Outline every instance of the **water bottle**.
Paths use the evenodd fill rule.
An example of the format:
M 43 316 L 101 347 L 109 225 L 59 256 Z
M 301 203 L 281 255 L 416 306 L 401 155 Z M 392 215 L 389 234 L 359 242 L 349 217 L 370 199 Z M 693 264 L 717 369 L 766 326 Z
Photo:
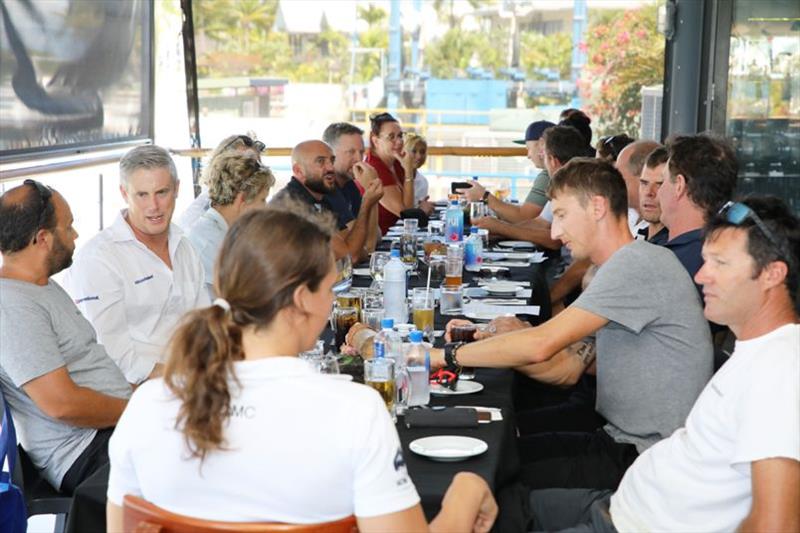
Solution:
M 479 228 L 473 226 L 470 231 L 470 235 L 467 240 L 464 247 L 464 265 L 467 270 L 474 271 L 479 271 L 482 265 L 483 246 L 482 237 L 478 234 Z
M 407 271 L 400 258 L 400 251 L 396 249 L 392 249 L 390 261 L 385 265 L 383 273 L 384 303 L 385 317 L 393 319 L 396 324 L 407 323 L 408 319 L 408 307 L 406 301 L 406 282 Z
M 430 359 L 430 354 L 428 349 L 422 342 L 422 331 L 412 331 L 409 336 L 411 343 L 406 358 L 406 370 L 409 382 L 408 405 L 410 407 L 427 405 L 430 401 L 430 385 L 429 381 Z
M 445 234 L 448 242 L 459 242 L 463 240 L 464 214 L 457 200 L 452 200 L 446 212 L 446 221 Z
M 384 318 L 381 322 L 381 330 L 374 337 L 373 343 L 374 347 L 374 352 L 373 357 L 384 357 L 392 360 L 396 362 L 403 362 L 402 353 L 402 339 L 399 333 L 393 330 L 394 320 L 390 318 Z

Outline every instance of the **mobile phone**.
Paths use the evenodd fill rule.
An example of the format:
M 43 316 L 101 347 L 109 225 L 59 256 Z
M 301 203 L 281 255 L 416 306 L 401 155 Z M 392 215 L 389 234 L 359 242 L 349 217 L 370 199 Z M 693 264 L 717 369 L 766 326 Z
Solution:
M 451 184 L 451 194 L 456 194 L 459 190 L 468 189 L 472 187 L 472 184 L 468 182 L 454 182 L 452 183 Z

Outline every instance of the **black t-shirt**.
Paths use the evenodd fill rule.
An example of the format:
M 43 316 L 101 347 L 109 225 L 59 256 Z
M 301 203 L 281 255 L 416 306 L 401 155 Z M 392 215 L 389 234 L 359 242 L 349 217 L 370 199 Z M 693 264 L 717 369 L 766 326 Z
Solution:
M 354 219 L 354 218 L 346 199 L 338 189 L 331 193 L 324 195 L 321 201 L 317 201 L 299 180 L 292 176 L 291 181 L 280 191 L 275 196 L 273 201 L 279 200 L 288 194 L 297 200 L 304 202 L 318 210 L 325 210 L 329 211 L 335 215 L 337 219 L 337 225 L 339 230 L 346 228 L 347 224 Z
M 348 180 L 343 187 L 338 188 L 348 203 L 353 216 L 358 216 L 362 201 L 362 197 L 360 192 L 354 181 L 355 180 Z

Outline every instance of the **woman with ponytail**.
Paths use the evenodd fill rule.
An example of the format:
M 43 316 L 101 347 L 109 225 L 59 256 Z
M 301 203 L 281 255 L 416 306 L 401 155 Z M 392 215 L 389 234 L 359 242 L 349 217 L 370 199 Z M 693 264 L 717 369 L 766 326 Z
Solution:
M 440 513 L 429 526 L 425 521 L 414 485 L 408 477 L 398 436 L 381 399 L 374 390 L 338 377 L 314 373 L 296 354 L 313 347 L 328 318 L 333 300 L 332 287 L 337 276 L 330 246 L 331 230 L 312 215 L 295 207 L 256 209 L 241 216 L 232 226 L 225 239 L 216 265 L 215 282 L 219 296 L 211 307 L 189 313 L 173 337 L 163 379 L 146 381 L 134 394 L 108 445 L 111 464 L 108 493 L 108 531 L 122 530 L 122 499 L 126 493 L 139 496 L 169 511 L 208 520 L 313 523 L 337 520 L 355 513 L 360 531 L 489 531 L 498 510 L 487 484 L 475 474 L 459 473 L 445 495 Z

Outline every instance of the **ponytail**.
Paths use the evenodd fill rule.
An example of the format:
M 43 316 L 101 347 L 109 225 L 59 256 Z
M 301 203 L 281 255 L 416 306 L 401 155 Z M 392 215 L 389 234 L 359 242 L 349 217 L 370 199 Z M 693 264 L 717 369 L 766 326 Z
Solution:
M 236 380 L 232 363 L 243 359 L 241 329 L 232 318 L 232 313 L 217 305 L 189 313 L 172 338 L 163 379 L 166 385 L 181 403 L 176 421 L 176 429 L 182 432 L 191 455 L 203 461 L 209 452 L 225 448 L 223 426 L 229 416 L 231 397 L 228 383 L 231 377 Z

